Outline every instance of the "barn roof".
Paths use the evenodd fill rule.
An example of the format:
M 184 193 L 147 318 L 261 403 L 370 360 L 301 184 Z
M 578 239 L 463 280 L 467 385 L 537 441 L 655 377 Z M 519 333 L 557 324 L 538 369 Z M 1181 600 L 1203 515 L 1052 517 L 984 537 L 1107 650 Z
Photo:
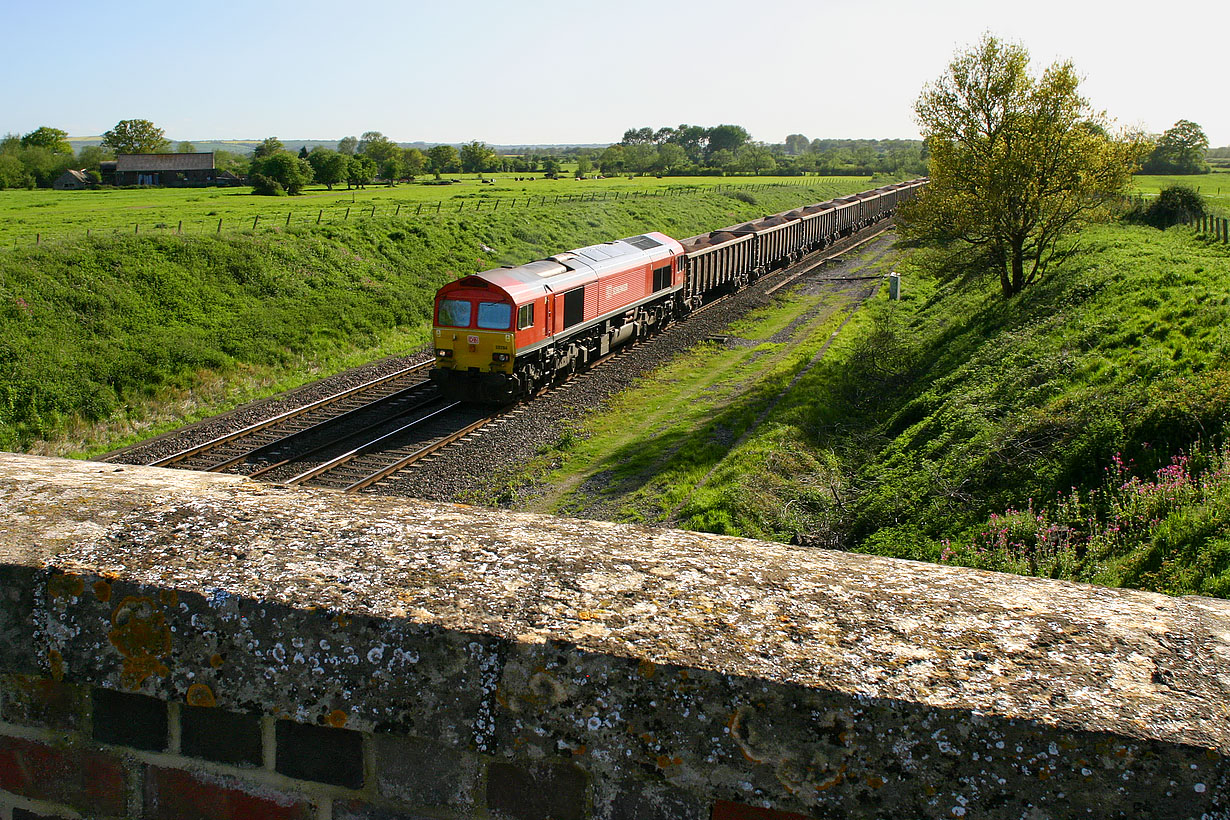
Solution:
M 148 172 L 214 170 L 214 155 L 211 151 L 202 153 L 144 154 L 118 154 L 116 172 Z

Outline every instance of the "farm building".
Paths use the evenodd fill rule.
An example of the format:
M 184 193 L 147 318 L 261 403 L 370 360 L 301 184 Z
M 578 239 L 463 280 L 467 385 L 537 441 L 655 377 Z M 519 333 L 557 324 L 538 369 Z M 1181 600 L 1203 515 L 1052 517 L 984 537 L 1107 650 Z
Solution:
M 84 170 L 75 170 L 71 169 L 65 171 L 61 176 L 54 181 L 52 187 L 56 190 L 81 190 L 93 187 L 95 183 L 89 178 Z
M 221 174 L 215 169 L 213 152 L 202 153 L 170 154 L 119 154 L 116 161 L 115 186 L 195 187 L 231 183 L 233 176 L 229 174 Z

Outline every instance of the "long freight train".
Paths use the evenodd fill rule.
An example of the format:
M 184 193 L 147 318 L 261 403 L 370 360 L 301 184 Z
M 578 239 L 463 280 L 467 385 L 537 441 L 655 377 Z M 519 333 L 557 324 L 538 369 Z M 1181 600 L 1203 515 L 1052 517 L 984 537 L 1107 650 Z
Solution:
M 741 288 L 775 268 L 784 266 L 892 215 L 901 201 L 913 197 L 926 182 L 923 178 L 820 203 L 679 241 L 655 232 L 561 253 L 544 260 L 486 271 L 446 284 L 436 294 L 434 318 L 435 365 L 430 376 L 451 397 L 501 405 L 532 393 L 564 373 L 583 368 L 620 345 L 683 317 L 717 294 Z

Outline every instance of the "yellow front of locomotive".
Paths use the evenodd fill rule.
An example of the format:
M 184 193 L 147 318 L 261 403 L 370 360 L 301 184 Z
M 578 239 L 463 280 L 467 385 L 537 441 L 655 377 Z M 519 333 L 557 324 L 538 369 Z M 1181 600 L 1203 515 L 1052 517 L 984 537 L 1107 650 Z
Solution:
M 453 397 L 464 400 L 491 402 L 508 401 L 516 392 L 517 384 L 514 374 L 515 336 L 512 324 L 514 313 L 512 302 L 499 289 L 475 276 L 443 287 L 437 294 L 433 335 L 435 364 L 430 377 Z
M 510 330 L 506 332 L 442 326 L 434 328 L 434 342 L 437 367 L 459 372 L 512 374 L 515 354 L 514 335 Z

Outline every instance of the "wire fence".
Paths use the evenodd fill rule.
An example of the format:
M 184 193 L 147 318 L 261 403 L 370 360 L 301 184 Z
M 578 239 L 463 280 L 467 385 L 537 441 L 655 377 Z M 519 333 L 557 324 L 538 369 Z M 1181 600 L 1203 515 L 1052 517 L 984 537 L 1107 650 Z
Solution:
M 609 190 L 552 194 L 519 194 L 511 197 L 481 193 L 428 202 L 373 203 L 341 203 L 318 209 L 299 207 L 285 211 L 241 214 L 171 221 L 161 216 L 146 222 L 133 222 L 67 233 L 44 231 L 13 235 L 12 249 L 85 239 L 131 235 L 219 235 L 347 223 L 353 220 L 383 218 L 429 218 L 459 214 L 488 214 L 560 205 L 648 200 L 713 193 L 751 192 L 787 188 L 811 188 L 848 181 L 849 177 L 802 177 L 797 180 L 779 180 L 769 183 L 697 185 L 676 186 L 628 191 Z

